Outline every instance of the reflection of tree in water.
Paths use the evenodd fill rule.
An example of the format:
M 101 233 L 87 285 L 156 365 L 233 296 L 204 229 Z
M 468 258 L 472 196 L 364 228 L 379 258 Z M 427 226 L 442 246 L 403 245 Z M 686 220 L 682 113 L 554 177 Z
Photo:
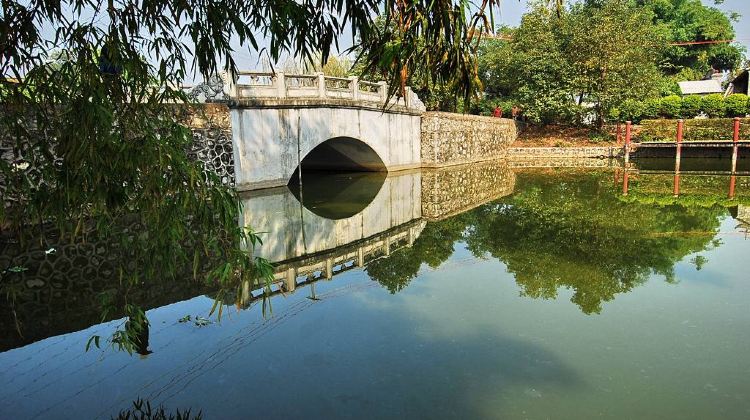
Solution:
M 109 240 L 102 240 L 93 232 L 74 241 L 68 238 L 62 239 L 54 227 L 49 226 L 45 237 L 35 231 L 35 240 L 20 241 L 11 236 L 0 236 L 0 320 L 0 352 L 52 336 L 81 330 L 98 323 L 122 318 L 111 337 L 92 337 L 86 348 L 108 342 L 118 349 L 145 355 L 149 353 L 149 323 L 143 311 L 209 293 L 223 303 L 228 303 L 227 296 L 238 287 L 239 281 L 229 274 L 223 282 L 217 281 L 211 270 L 218 266 L 226 267 L 228 255 L 221 252 L 218 234 L 210 241 L 187 241 L 174 251 L 189 254 L 191 263 L 169 268 L 166 263 L 153 274 L 146 273 L 144 268 L 137 265 L 139 248 Z M 135 233 L 145 230 L 141 224 L 136 222 L 112 227 Z M 262 277 L 266 274 L 247 270 L 243 282 Z M 142 282 L 139 278 L 156 277 L 159 281 Z
M 452 255 L 454 248 L 454 243 L 461 238 L 466 225 L 461 216 L 460 215 L 435 223 L 428 223 L 412 247 L 403 248 L 393 253 L 386 258 L 381 258 L 370 263 L 366 270 L 371 277 L 379 282 L 392 293 L 398 292 L 407 286 L 411 280 L 415 278 L 422 263 L 426 263 L 430 267 L 437 268 Z
M 393 292 L 400 290 L 415 276 L 420 264 L 426 262 L 434 267 L 449 257 L 455 240 L 465 240 L 468 248 L 476 257 L 490 255 L 505 263 L 509 272 L 513 273 L 523 295 L 538 298 L 555 298 L 560 287 L 571 288 L 574 292 L 572 299 L 586 314 L 601 312 L 602 304 L 644 282 L 652 273 L 662 275 L 670 282 L 674 281 L 674 265 L 688 254 L 704 250 L 710 246 L 720 223 L 720 217 L 727 212 L 723 207 L 682 207 L 678 205 L 661 206 L 652 204 L 627 203 L 619 199 L 616 188 L 609 183 L 609 174 L 602 172 L 562 172 L 551 176 L 537 173 L 519 175 L 514 195 L 447 220 L 429 224 L 411 249 L 403 250 L 367 269 L 369 274 Z

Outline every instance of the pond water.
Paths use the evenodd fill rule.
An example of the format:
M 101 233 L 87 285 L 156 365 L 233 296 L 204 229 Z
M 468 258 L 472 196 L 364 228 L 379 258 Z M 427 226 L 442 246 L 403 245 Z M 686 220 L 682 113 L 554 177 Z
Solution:
M 242 222 L 264 233 L 264 245 L 255 252 L 277 262 L 277 281 L 266 295 L 247 284 L 238 294 L 238 304 L 225 306 L 221 321 L 208 314 L 214 302 L 213 291 L 188 283 L 143 294 L 150 323 L 149 356 L 95 349 L 84 351 L 89 336 L 108 336 L 123 320 L 101 321 L 95 300 L 98 289 L 112 287 L 84 269 L 56 282 L 24 280 L 28 291 L 18 294 L 13 306 L 22 324 L 20 337 L 11 318 L 4 317 L 0 359 L 0 419 L 51 418 L 110 418 L 139 397 L 172 412 L 181 409 L 201 410 L 205 418 L 541 418 L 750 418 L 750 239 L 750 177 L 682 172 L 679 195 L 675 198 L 673 173 L 657 170 L 629 171 L 627 189 L 621 168 L 515 168 L 506 162 L 394 174 L 304 174 L 301 186 L 246 196 Z M 3 299 L 3 316 L 12 306 Z

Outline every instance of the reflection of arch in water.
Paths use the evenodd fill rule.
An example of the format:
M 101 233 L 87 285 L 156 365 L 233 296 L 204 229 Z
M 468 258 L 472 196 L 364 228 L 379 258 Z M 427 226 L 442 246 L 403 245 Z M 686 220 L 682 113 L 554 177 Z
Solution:
M 293 173 L 287 185 L 294 195 L 308 209 L 319 216 L 330 219 L 341 219 L 350 217 L 362 211 L 376 197 L 386 178 L 387 170 L 382 160 L 376 151 L 363 141 L 349 137 L 336 137 L 325 141 L 308 152 Z
M 288 186 L 292 194 L 303 204 L 306 209 L 323 218 L 335 220 L 351 217 L 361 212 L 374 201 L 385 183 L 387 172 L 335 172 L 337 173 L 304 170 L 301 182 L 297 176 L 293 177 Z
M 251 227 L 257 232 L 262 232 L 263 245 L 256 249 L 256 255 L 264 257 L 273 262 L 280 262 L 333 249 L 377 235 L 421 217 L 421 174 L 418 172 L 402 173 L 388 175 L 370 203 L 358 212 L 347 217 L 330 218 L 317 214 L 301 204 L 290 190 L 284 187 L 254 192 L 243 197 L 243 211 L 240 221 L 241 225 Z M 329 184 L 329 188 L 344 191 L 346 187 Z M 308 193 L 303 188 L 303 196 Z

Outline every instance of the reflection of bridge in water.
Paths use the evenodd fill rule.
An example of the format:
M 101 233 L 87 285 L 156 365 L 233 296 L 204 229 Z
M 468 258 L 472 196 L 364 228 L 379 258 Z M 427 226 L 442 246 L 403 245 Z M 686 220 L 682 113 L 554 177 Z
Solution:
M 312 175 L 303 184 L 302 193 L 286 187 L 254 193 L 243 200 L 245 206 L 240 223 L 262 233 L 264 243 L 257 252 L 275 263 L 274 283 L 268 291 L 260 284 L 247 284 L 240 288 L 239 304 L 247 305 L 265 296 L 289 292 L 367 265 L 413 244 L 429 221 L 442 219 L 512 193 L 516 177 L 504 162 L 487 162 L 479 164 L 392 174 L 365 174 L 359 180 L 355 174 L 345 175 L 353 179 L 323 179 L 317 186 Z M 0 326 L 0 352 L 46 338 L 84 329 L 102 322 L 101 291 L 109 290 L 126 293 L 116 270 L 118 254 L 110 244 L 86 243 L 39 246 L 20 255 L 9 245 L 0 250 L 0 263 L 7 264 L 10 258 L 18 258 L 26 270 L 12 274 L 17 289 L 13 302 L 0 305 L 5 321 Z M 147 310 L 205 294 L 212 296 L 215 288 L 193 279 L 192 267 L 183 267 L 176 278 L 186 281 L 157 281 L 126 289 L 129 300 Z M 18 334 L 12 316 L 17 316 L 24 336 Z M 123 317 L 123 313 L 109 313 L 107 320 Z M 45 251 L 50 247 L 57 249 L 53 254 Z
M 354 214 L 343 209 L 339 212 L 331 211 L 322 212 L 311 203 L 327 203 L 326 197 L 315 196 L 306 201 L 304 193 L 315 188 L 316 178 L 303 182 L 301 202 L 288 187 L 261 191 L 243 198 L 243 212 L 241 224 L 262 233 L 263 244 L 256 251 L 256 255 L 263 257 L 274 263 L 276 269 L 274 285 L 284 292 L 296 290 L 297 286 L 321 279 L 331 279 L 333 275 L 357 267 L 363 267 L 372 260 L 389 255 L 392 251 L 404 246 L 410 246 L 419 235 L 424 225 L 421 208 L 421 172 L 395 174 L 384 178 L 377 174 L 362 174 L 360 179 L 354 179 L 353 188 L 358 190 L 362 199 L 372 198 L 369 203 L 349 203 L 349 208 L 362 209 Z M 328 196 L 340 194 L 340 189 L 347 189 L 344 181 L 352 181 L 358 174 L 342 174 L 336 183 L 331 184 L 336 178 L 323 177 L 319 180 L 328 184 Z M 250 299 L 251 290 L 261 289 L 261 284 L 246 285 L 243 293 Z M 362 187 L 371 190 L 362 192 Z
M 345 178 L 359 176 L 363 179 L 334 182 L 328 177 L 320 179 L 329 191 L 321 192 L 314 178 L 303 182 L 301 195 L 285 187 L 252 193 L 243 197 L 243 213 L 241 224 L 262 233 L 264 243 L 256 250 L 256 254 L 273 262 L 275 267 L 274 280 L 270 291 L 261 284 L 244 284 L 241 301 L 246 305 L 260 297 L 289 292 L 352 269 L 365 267 L 371 262 L 388 256 L 399 249 L 412 246 L 417 239 L 428 221 L 443 219 L 512 193 L 516 176 L 502 160 L 477 164 L 393 174 L 377 182 L 377 174 L 360 175 L 352 174 L 340 175 Z M 329 209 L 321 209 L 327 202 L 326 195 L 345 196 L 352 193 L 352 189 L 367 203 L 347 203 L 339 215 Z M 323 193 L 319 195 L 310 196 L 311 192 Z
M 423 229 L 426 222 L 418 219 L 376 235 L 344 246 L 313 254 L 306 255 L 275 264 L 274 280 L 270 286 L 270 290 L 265 288 L 263 284 L 243 283 L 242 294 L 239 298 L 242 305 L 247 306 L 254 301 L 261 298 L 294 291 L 302 287 L 312 285 L 321 280 L 331 280 L 334 276 L 353 269 L 363 268 L 373 261 L 390 256 L 392 252 L 412 245 Z

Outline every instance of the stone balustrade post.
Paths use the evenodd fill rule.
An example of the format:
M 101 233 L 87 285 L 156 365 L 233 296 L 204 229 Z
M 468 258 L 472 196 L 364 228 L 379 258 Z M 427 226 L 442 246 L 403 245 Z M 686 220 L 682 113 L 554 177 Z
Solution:
M 275 77 L 274 80 L 275 85 L 276 83 L 277 93 L 277 97 L 281 99 L 286 98 L 286 89 L 285 76 L 283 72 L 277 72 Z
M 323 72 L 316 72 L 317 78 L 318 94 L 320 98 L 326 98 L 326 89 L 325 76 Z
M 409 87 L 407 86 L 405 90 L 404 100 L 404 104 L 406 108 L 409 108 L 411 106 L 411 102 L 412 92 L 411 87 Z
M 295 290 L 296 286 L 296 278 L 297 274 L 295 268 L 289 268 L 287 271 L 284 286 L 287 292 L 291 292 Z
M 227 70 L 223 78 L 224 83 L 223 90 L 224 94 L 230 99 L 235 100 L 239 99 L 238 78 L 237 74 L 231 70 Z
M 350 77 L 349 78 L 350 82 L 350 86 L 352 93 L 352 100 L 356 101 L 359 100 L 359 86 L 358 77 L 354 76 Z
M 379 85 L 378 92 L 383 103 L 387 100 L 388 90 L 387 82 L 383 81 L 379 81 L 378 84 Z
M 331 258 L 327 258 L 325 262 L 325 276 L 327 280 L 331 280 L 333 276 L 333 259 Z
M 357 250 L 357 266 L 360 267 L 364 267 L 364 252 L 362 247 L 360 245 Z

